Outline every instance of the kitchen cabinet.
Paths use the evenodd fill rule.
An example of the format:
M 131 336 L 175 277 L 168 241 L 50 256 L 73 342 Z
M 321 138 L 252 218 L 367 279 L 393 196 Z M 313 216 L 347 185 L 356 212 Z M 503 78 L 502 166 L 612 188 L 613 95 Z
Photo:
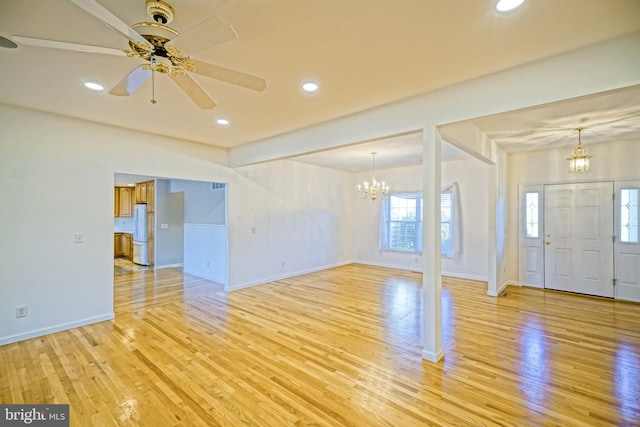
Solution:
M 136 183 L 135 188 L 135 203 L 146 203 L 151 211 L 154 211 L 155 205 L 155 182 L 152 180 L 148 181 Z
M 122 237 L 123 233 L 114 233 L 114 257 L 119 257 L 123 256 L 122 239 Z
M 129 187 L 114 187 L 114 217 L 133 217 L 134 194 L 134 190 Z
M 147 215 L 147 221 L 148 243 L 148 261 L 150 265 L 154 265 L 154 252 L 155 230 L 155 213 L 148 210 Z M 149 206 L 149 204 L 146 205 Z
M 146 189 L 147 211 L 150 212 L 155 212 L 155 182 L 153 181 L 148 181 L 146 184 Z
M 114 217 L 118 217 L 119 215 L 119 191 L 118 187 L 114 187 Z
M 129 233 L 125 233 L 116 232 L 114 235 L 114 258 L 124 257 L 128 259 L 132 259 L 133 255 L 133 234 Z
M 123 236 L 122 248 L 123 250 L 123 256 L 128 259 L 132 259 L 133 255 L 133 235 L 129 233 L 124 233 Z
M 133 207 L 134 203 L 133 193 L 133 189 L 129 187 L 119 187 L 119 217 L 133 217 Z
M 147 182 L 141 182 L 135 184 L 135 203 L 138 204 L 147 203 Z

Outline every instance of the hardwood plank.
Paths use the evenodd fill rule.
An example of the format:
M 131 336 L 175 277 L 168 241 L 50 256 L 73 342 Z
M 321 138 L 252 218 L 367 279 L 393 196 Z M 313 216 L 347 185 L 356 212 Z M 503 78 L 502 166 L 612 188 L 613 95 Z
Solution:
M 443 277 L 443 340 L 446 358 L 436 365 L 422 359 L 422 275 L 414 272 L 353 264 L 226 293 L 220 285 L 185 274 L 179 269 L 150 270 L 115 276 L 116 319 L 0 347 L 0 401 L 4 403 L 70 403 L 71 425 L 230 426 L 303 426 L 464 425 L 625 426 L 640 425 L 640 304 L 528 288 L 508 287 L 506 297 L 486 297 L 486 283 Z

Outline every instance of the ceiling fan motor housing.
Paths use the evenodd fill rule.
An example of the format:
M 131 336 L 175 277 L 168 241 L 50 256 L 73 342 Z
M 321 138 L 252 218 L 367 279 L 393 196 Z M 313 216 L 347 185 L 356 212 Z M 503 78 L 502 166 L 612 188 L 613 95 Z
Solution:
M 174 12 L 171 6 L 163 1 L 157 0 L 147 0 L 145 4 L 148 15 L 156 22 L 163 24 L 168 24 L 173 20 L 174 16 Z

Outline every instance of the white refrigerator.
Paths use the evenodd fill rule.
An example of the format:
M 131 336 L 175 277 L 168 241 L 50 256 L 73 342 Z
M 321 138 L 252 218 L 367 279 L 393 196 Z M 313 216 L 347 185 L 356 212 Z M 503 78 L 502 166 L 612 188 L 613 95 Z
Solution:
M 149 265 L 148 258 L 148 239 L 147 216 L 147 204 L 136 204 L 134 208 L 134 224 L 133 247 L 133 262 L 142 265 Z

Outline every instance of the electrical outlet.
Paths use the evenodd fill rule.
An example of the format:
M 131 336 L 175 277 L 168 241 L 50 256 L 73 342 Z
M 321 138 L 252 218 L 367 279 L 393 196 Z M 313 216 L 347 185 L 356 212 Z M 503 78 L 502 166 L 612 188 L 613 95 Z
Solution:
M 84 233 L 75 233 L 74 235 L 74 239 L 75 243 L 84 243 L 85 241 Z
M 20 306 L 16 307 L 16 318 L 20 318 L 25 317 L 28 315 L 28 306 L 26 305 L 22 305 L 24 306 Z

